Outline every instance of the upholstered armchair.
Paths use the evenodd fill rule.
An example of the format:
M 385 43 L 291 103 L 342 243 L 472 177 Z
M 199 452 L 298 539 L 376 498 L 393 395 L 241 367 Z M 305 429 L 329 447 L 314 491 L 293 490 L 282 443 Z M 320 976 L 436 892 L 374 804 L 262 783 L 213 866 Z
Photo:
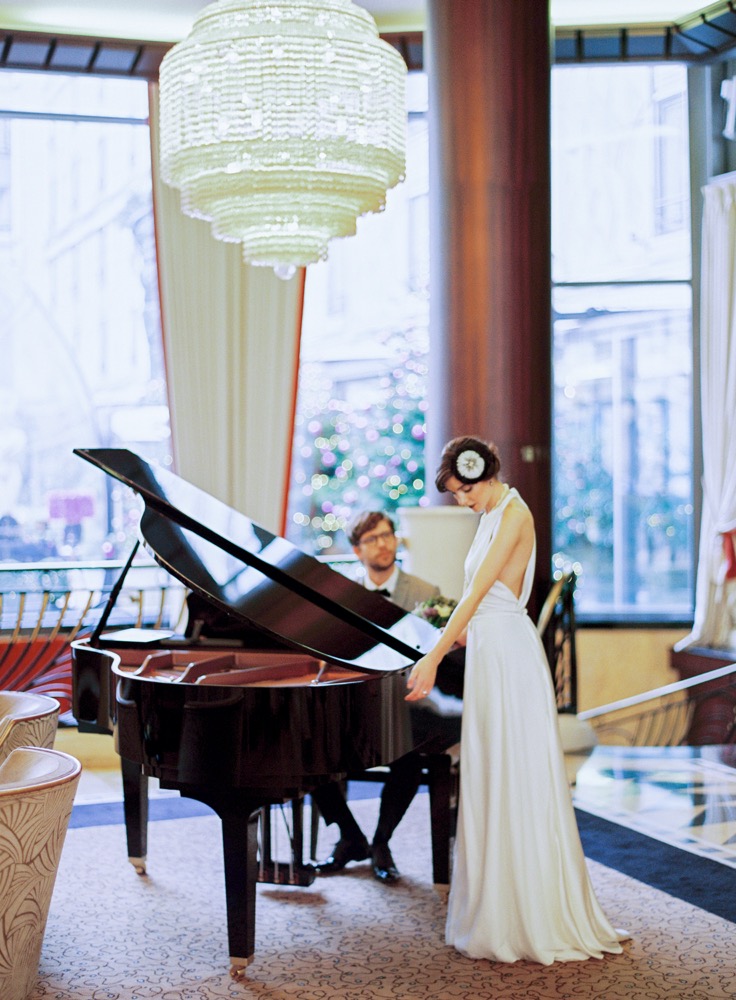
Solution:
M 0 764 L 15 748 L 27 746 L 52 748 L 55 738 L 60 706 L 56 700 L 48 696 L 22 691 L 0 691 Z
M 81 769 L 80 761 L 65 753 L 48 749 L 22 747 L 12 751 L 0 766 L 0 997 L 4 1000 L 27 1000 L 35 985 L 46 924 L 59 862 Z

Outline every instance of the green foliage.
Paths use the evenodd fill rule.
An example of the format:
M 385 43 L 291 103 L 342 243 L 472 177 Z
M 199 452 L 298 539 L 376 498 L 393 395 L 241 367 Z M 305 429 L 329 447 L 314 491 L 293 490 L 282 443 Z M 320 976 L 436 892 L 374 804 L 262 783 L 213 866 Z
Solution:
M 566 461 L 562 457 L 558 465 L 559 472 L 555 493 L 555 545 L 563 550 L 574 547 L 583 540 L 600 547 L 611 549 L 613 542 L 613 484 L 610 474 L 597 462 L 586 463 Z
M 329 365 L 302 365 L 300 388 L 300 405 L 295 427 L 293 473 L 288 532 L 290 539 L 308 551 L 327 554 L 350 551 L 343 529 L 359 510 L 376 509 L 392 512 L 401 506 L 422 504 L 425 486 L 424 454 L 427 368 L 425 352 L 406 345 L 402 348 L 362 378 L 340 381 L 328 374 Z

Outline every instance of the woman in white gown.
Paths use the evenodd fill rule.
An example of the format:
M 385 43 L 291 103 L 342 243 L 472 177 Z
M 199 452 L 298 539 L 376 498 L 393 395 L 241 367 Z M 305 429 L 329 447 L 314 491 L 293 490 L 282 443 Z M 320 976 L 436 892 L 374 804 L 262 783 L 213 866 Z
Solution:
M 498 481 L 499 461 L 495 446 L 468 436 L 446 444 L 436 479 L 438 490 L 452 493 L 457 503 L 482 514 L 465 566 L 464 594 L 433 650 L 416 663 L 408 680 L 408 701 L 424 698 L 433 685 L 439 661 L 458 640 L 467 642 L 461 752 L 462 783 L 452 883 L 448 905 L 446 942 L 470 957 L 509 962 L 524 959 L 548 965 L 555 961 L 581 960 L 621 951 L 622 932 L 616 932 L 603 914 L 591 886 L 577 828 L 561 748 L 551 674 L 541 641 L 525 610 L 533 582 L 536 544 L 533 517 L 517 491 Z

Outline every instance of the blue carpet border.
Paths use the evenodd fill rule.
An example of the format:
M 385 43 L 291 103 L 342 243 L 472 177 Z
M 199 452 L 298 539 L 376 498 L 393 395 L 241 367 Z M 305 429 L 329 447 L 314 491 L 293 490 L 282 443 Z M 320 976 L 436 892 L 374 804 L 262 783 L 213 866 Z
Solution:
M 73 807 L 68 829 L 113 825 L 124 823 L 123 801 L 88 804 L 78 804 Z M 212 809 L 200 802 L 190 798 L 173 796 L 149 799 L 149 821 L 181 819 L 214 814 Z
M 624 826 L 576 808 L 575 812 L 585 856 L 688 903 L 729 921 L 736 922 L 736 873 L 720 862 L 691 853 Z

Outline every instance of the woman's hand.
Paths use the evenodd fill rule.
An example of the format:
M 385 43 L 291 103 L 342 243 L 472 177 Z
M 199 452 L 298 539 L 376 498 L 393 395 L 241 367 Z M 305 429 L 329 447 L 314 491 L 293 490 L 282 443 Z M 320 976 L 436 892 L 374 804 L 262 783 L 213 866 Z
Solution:
M 426 697 L 434 686 L 437 670 L 437 665 L 431 657 L 427 655 L 416 662 L 410 673 L 407 683 L 409 691 L 404 700 L 411 701 L 419 701 Z

